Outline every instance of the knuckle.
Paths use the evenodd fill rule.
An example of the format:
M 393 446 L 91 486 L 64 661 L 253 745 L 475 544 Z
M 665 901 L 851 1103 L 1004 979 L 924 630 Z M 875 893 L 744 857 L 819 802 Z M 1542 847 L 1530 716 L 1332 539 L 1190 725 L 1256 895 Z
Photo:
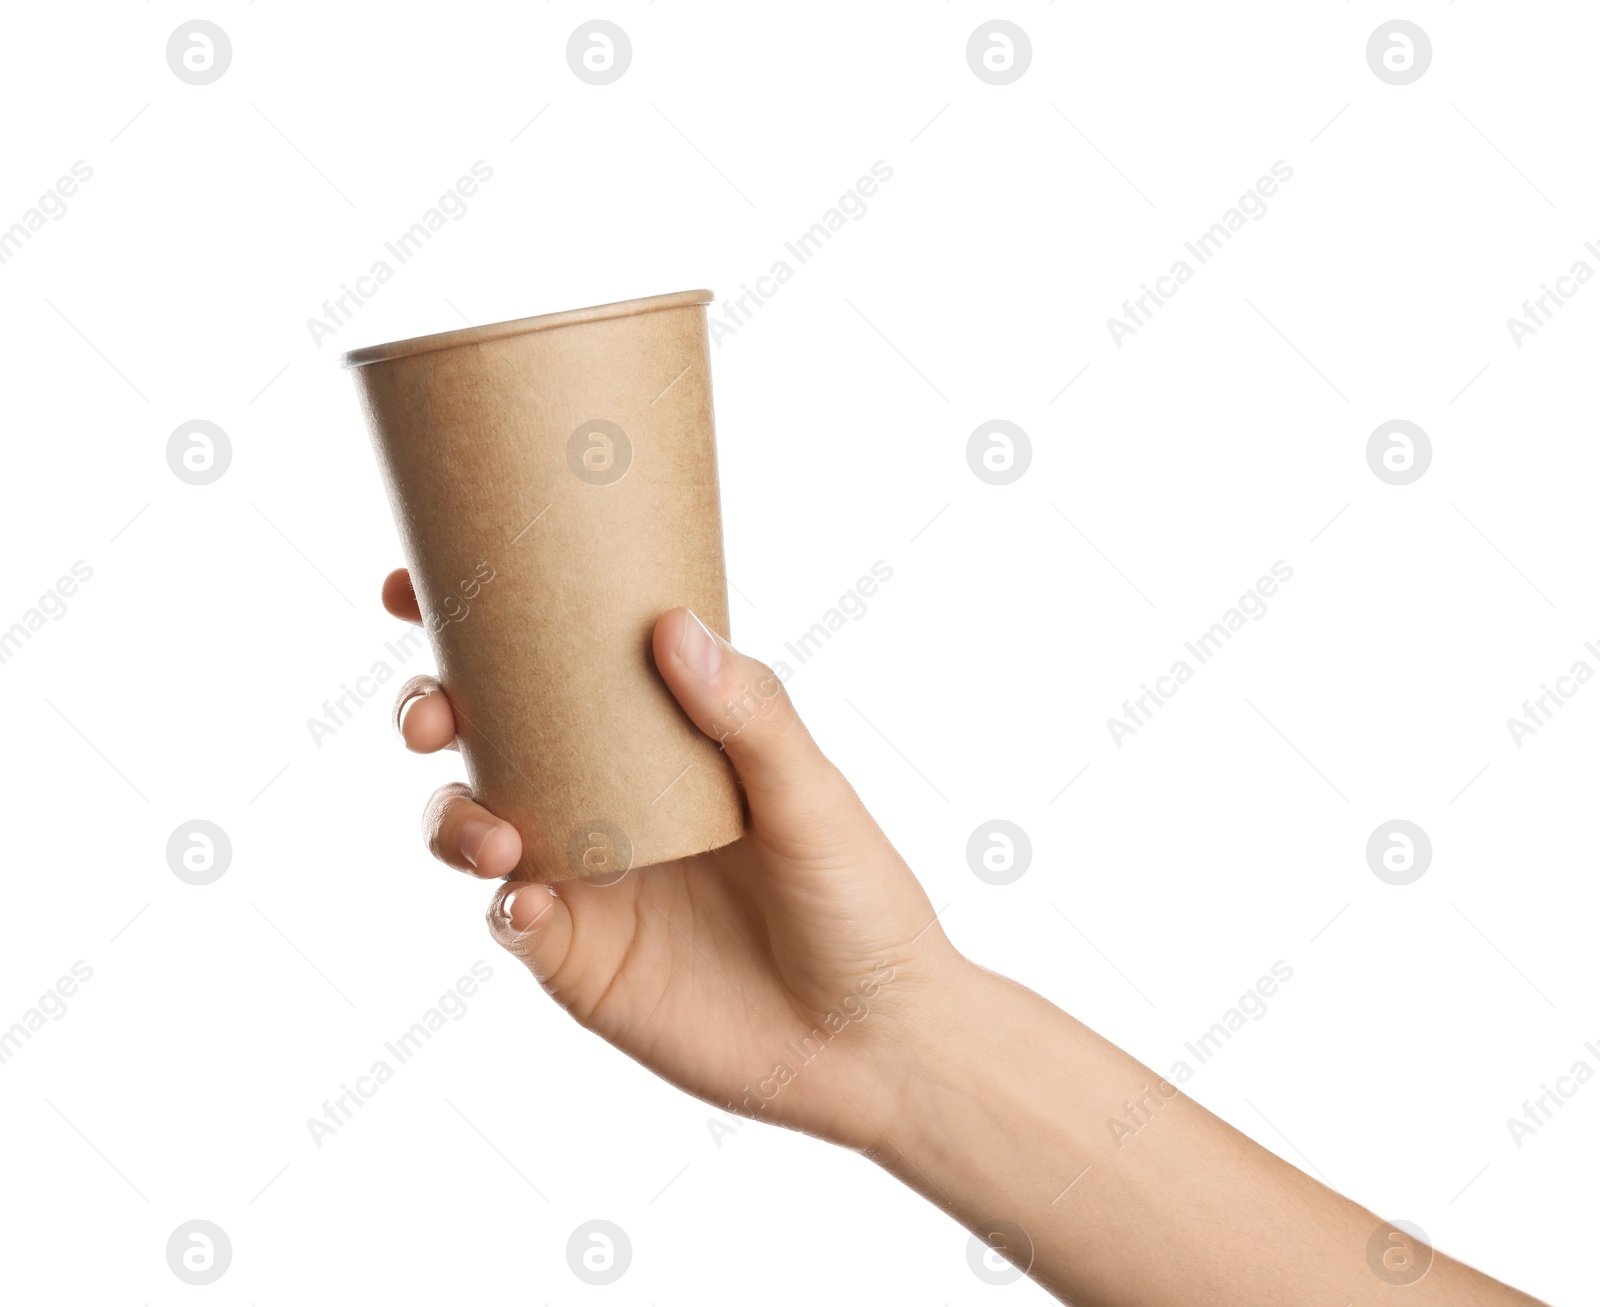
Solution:
M 443 858 L 445 853 L 444 837 L 447 831 L 451 814 L 462 801 L 471 801 L 471 790 L 462 782 L 452 782 L 441 787 L 431 796 L 425 807 L 423 817 L 423 834 L 430 851 L 437 857 Z
M 798 721 L 798 717 L 779 676 L 764 664 L 751 659 L 748 666 L 728 688 L 716 720 L 717 738 L 725 745 L 738 741 L 749 730 L 769 739 L 787 733 Z
M 485 913 L 485 918 L 491 934 L 497 943 L 514 953 L 513 941 L 514 933 L 511 929 L 505 906 L 507 898 L 519 887 L 519 882 L 509 880 L 502 883 L 491 898 Z

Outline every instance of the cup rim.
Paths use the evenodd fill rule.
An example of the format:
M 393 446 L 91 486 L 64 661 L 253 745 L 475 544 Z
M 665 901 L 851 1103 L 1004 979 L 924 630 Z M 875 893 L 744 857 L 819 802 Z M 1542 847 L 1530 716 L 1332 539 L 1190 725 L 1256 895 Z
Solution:
M 526 333 L 677 308 L 708 304 L 714 300 L 714 292 L 704 289 L 682 291 L 551 313 L 366 346 L 351 350 L 342 356 L 342 366 L 348 369 L 423 353 L 439 351 L 465 345 L 490 343 Z

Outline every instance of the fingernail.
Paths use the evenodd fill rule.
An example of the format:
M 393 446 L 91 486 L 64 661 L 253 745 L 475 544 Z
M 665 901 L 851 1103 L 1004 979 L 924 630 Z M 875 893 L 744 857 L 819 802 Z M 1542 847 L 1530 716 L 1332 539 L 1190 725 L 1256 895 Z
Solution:
M 678 656 L 688 669 L 702 680 L 711 681 L 722 662 L 722 646 L 709 629 L 691 610 L 684 621 Z
M 512 891 L 503 902 L 502 909 L 506 922 L 514 933 L 521 934 L 535 927 L 553 907 L 556 896 L 555 891 L 548 886 L 529 884 Z
M 470 820 L 463 825 L 458 836 L 458 848 L 462 855 L 474 869 L 478 868 L 484 845 L 488 837 L 496 829 L 496 823 L 484 820 Z
M 409 709 L 432 691 L 419 690 L 399 702 L 396 706 L 394 717 L 394 726 L 397 734 L 404 742 L 404 720 Z

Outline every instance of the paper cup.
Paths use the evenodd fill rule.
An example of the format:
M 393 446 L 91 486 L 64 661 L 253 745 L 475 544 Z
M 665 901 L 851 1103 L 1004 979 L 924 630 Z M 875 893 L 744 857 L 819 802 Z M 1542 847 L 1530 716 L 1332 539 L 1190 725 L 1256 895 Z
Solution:
M 705 309 L 710 291 L 686 291 L 357 349 L 343 360 L 355 377 L 445 691 L 455 709 L 461 749 L 475 798 L 519 829 L 524 849 L 516 879 L 621 878 L 628 870 L 721 847 L 743 834 L 738 785 L 722 750 L 692 725 L 660 679 L 650 650 L 651 629 L 664 611 L 686 605 L 725 638 L 729 633 Z

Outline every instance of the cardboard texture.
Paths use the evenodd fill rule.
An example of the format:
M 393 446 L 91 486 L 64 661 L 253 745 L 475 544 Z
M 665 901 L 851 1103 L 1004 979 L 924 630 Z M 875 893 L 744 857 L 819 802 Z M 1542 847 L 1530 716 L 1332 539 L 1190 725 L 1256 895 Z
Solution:
M 705 308 L 710 291 L 688 291 L 364 348 L 345 356 L 358 387 L 442 681 L 456 712 L 461 750 L 475 798 L 519 829 L 525 851 L 514 878 L 549 882 L 578 875 L 605 881 L 647 865 L 720 847 L 744 833 L 738 785 L 722 750 L 691 724 L 661 681 L 651 653 L 650 634 L 659 615 L 680 604 L 693 609 L 717 634 L 729 635 Z

